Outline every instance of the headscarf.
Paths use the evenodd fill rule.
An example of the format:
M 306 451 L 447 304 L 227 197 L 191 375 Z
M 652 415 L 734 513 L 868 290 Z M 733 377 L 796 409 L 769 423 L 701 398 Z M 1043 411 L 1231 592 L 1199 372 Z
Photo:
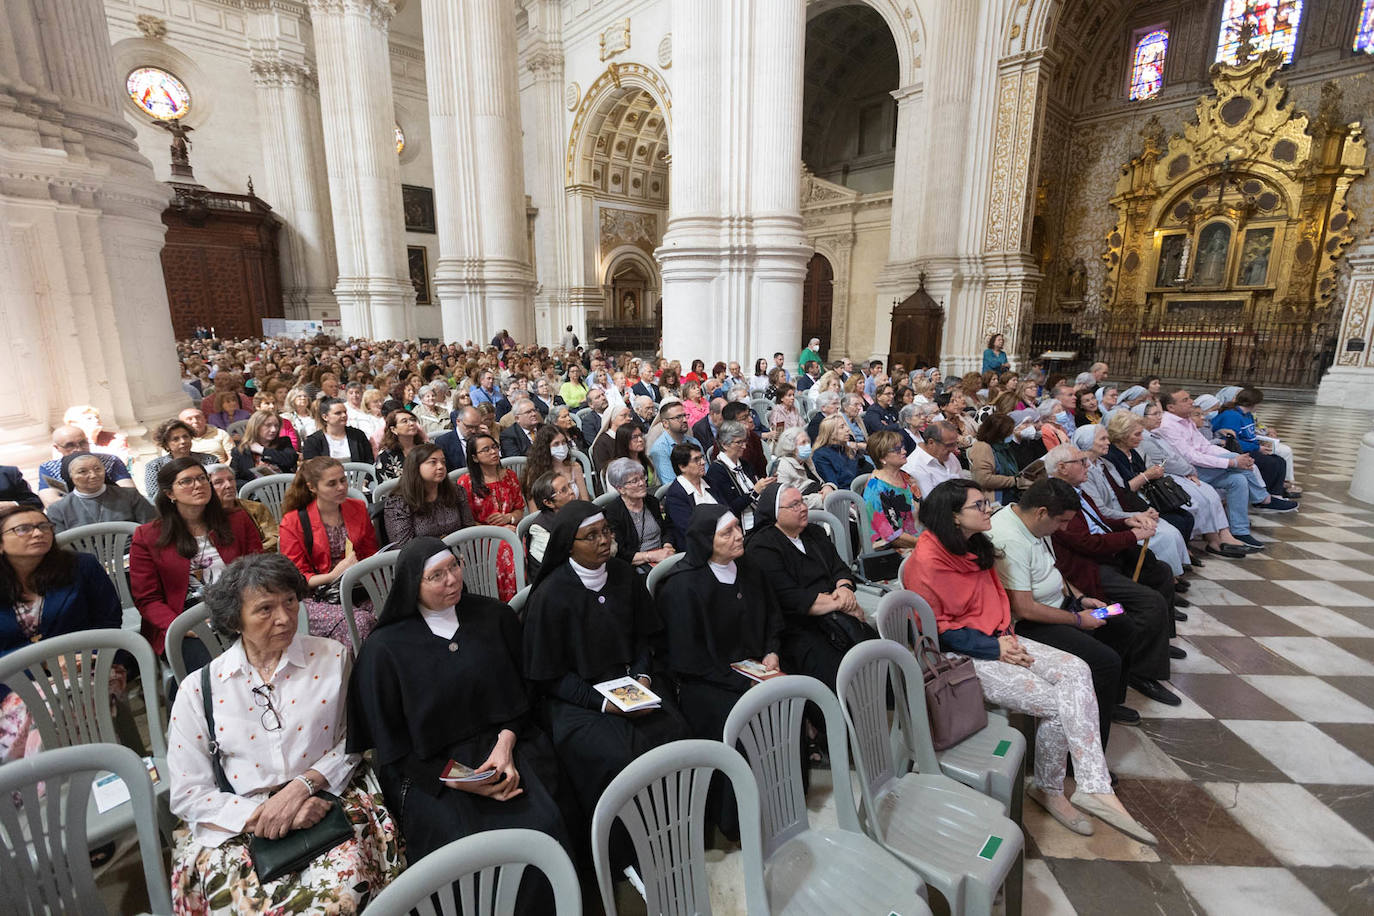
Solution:
M 60 466 L 60 477 L 65 484 L 69 493 L 78 493 L 69 470 L 71 464 L 78 459 L 93 457 L 100 461 L 99 456 L 90 452 L 76 452 L 63 457 Z M 102 469 L 102 487 L 100 492 L 103 493 L 106 483 L 105 477 L 107 476 L 103 461 L 101 461 Z M 91 494 L 92 497 L 100 494 Z
M 1035 408 L 1024 408 L 1019 410 L 1013 410 L 1010 414 L 1011 419 L 1018 425 L 1027 420 L 1034 420 L 1039 418 L 1040 414 L 1039 410 Z
M 609 427 L 616 412 L 621 409 L 625 408 L 626 405 L 622 401 L 616 404 L 611 404 L 602 412 L 600 429 L 597 438 L 601 436 L 607 435 Z
M 746 547 L 761 532 L 776 525 L 779 504 L 784 490 L 790 486 L 775 482 L 768 486 L 760 493 L 754 509 L 754 526 L 746 535 Z
M 1134 385 L 1118 393 L 1118 403 L 1123 404 L 1147 394 L 1147 390 L 1143 386 Z
M 1133 413 L 1143 418 L 1149 405 L 1148 401 L 1134 405 L 1134 406 L 1130 408 Z
M 683 571 L 708 568 L 714 548 L 714 538 L 721 520 L 727 516 L 733 516 L 728 507 L 717 504 L 705 504 L 694 507 L 685 534 L 685 556 L 669 573 L 669 577 Z M 774 506 L 777 500 L 775 494 L 773 501 Z M 773 483 L 770 488 L 778 485 Z
M 573 543 L 578 531 L 587 519 L 602 513 L 602 508 L 587 500 L 575 500 L 562 507 L 555 516 L 545 548 L 543 560 L 533 582 L 532 589 L 537 589 L 555 569 L 559 568 L 571 559 Z
M 430 560 L 438 554 L 452 551 L 440 539 L 432 537 L 420 537 L 412 540 L 402 547 L 396 561 L 394 581 L 376 624 L 378 628 L 414 617 L 419 616 L 419 591 L 425 569 Z
M 1216 396 L 1204 394 L 1194 399 L 1194 406 L 1205 414 L 1209 412 L 1216 412 L 1222 403 Z
M 1226 404 L 1234 401 L 1236 397 L 1241 390 L 1241 386 L 1228 386 L 1219 390 L 1215 396 L 1219 404 Z
M 1086 425 L 1077 427 L 1072 437 L 1075 446 L 1084 451 L 1092 451 L 1093 443 L 1099 428 L 1099 424 L 1088 424 Z

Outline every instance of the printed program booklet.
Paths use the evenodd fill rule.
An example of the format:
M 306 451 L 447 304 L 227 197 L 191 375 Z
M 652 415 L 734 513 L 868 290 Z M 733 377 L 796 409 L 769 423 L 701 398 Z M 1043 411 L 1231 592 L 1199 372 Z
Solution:
M 633 712 L 645 709 L 658 709 L 661 705 L 661 698 L 633 677 L 627 676 L 594 685 L 595 689 L 599 692 L 623 712 Z
M 780 670 L 765 668 L 760 661 L 751 659 L 744 659 L 731 664 L 731 668 L 742 675 L 756 682 L 762 682 L 783 675 Z
M 448 783 L 478 783 L 487 781 L 496 776 L 498 770 L 492 769 L 479 772 L 475 771 L 470 767 L 451 760 L 441 774 L 441 781 Z

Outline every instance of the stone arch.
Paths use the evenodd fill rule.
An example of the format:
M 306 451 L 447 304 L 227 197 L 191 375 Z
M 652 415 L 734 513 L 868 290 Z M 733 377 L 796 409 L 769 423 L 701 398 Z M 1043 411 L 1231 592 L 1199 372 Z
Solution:
M 1001 45 L 1001 57 L 1043 49 L 1049 45 L 1064 4 L 1058 0 L 1003 0 L 1006 11 L 1002 18 L 1003 22 Z
M 594 143 L 602 121 L 617 101 L 633 90 L 642 90 L 651 97 L 662 114 L 671 145 L 671 92 L 661 73 L 654 68 L 638 63 L 612 63 L 587 89 L 577 108 L 570 134 L 565 165 L 565 180 L 568 185 L 590 183 L 590 178 L 581 171 L 590 158 L 590 145 Z
M 899 86 L 907 86 L 916 82 L 922 63 L 922 57 L 927 31 L 919 6 L 914 0 L 809 0 L 807 10 L 808 21 L 826 12 L 842 6 L 868 6 L 877 12 L 887 25 L 897 49 L 900 69 Z

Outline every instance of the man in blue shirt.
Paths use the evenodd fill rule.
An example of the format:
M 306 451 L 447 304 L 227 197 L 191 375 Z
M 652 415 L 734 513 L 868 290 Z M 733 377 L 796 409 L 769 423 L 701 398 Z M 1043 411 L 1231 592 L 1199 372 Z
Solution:
M 687 442 L 701 449 L 701 443 L 688 433 L 688 424 L 686 411 L 681 401 L 674 399 L 664 401 L 660 409 L 658 421 L 663 426 L 663 432 L 657 439 L 649 451 L 649 457 L 653 464 L 657 478 L 661 484 L 666 484 L 675 479 L 676 475 L 672 467 L 670 456 L 673 446 Z
M 91 452 L 89 440 L 85 432 L 75 426 L 63 425 L 56 428 L 53 433 L 53 445 L 62 457 L 43 462 L 39 467 L 39 496 L 44 506 L 52 506 L 66 493 L 48 484 L 49 480 L 61 482 L 61 466 L 63 458 L 71 454 Z M 103 453 L 96 453 L 105 468 L 105 481 L 107 485 L 111 484 L 134 488 L 134 483 L 125 464 L 115 456 Z

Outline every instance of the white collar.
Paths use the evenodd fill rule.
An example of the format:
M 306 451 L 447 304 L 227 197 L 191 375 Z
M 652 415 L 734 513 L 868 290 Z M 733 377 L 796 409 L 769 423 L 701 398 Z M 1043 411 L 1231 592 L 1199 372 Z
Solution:
M 718 564 L 712 561 L 708 561 L 708 565 L 717 580 L 723 584 L 731 585 L 735 583 L 738 573 L 736 562 L 732 560 L 726 564 Z
M 425 623 L 435 635 L 445 639 L 451 639 L 460 627 L 456 615 L 456 606 L 452 605 L 438 610 L 431 610 L 421 605 L 419 608 L 421 616 Z
M 248 659 L 241 636 L 224 653 L 225 664 L 219 677 L 222 680 L 237 676 L 251 677 L 259 672 Z M 273 673 L 273 678 L 287 664 L 302 668 L 306 666 L 305 651 L 299 638 L 294 637 L 282 654 Z
M 598 592 L 606 585 L 608 577 L 607 565 L 605 564 L 596 569 L 589 569 L 578 564 L 575 560 L 569 559 L 570 566 L 586 588 L 594 592 Z

